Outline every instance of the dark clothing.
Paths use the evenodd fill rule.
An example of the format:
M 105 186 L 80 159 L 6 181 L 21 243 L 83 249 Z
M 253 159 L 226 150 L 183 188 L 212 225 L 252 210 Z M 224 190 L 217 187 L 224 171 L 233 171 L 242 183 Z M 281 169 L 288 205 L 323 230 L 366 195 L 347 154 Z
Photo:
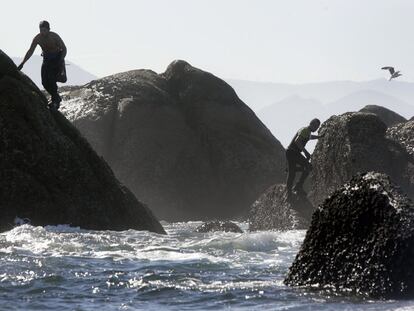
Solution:
M 41 70 L 42 84 L 46 91 L 51 95 L 51 99 L 53 103 L 60 103 L 61 99 L 58 93 L 57 81 L 57 77 L 61 67 L 61 53 L 60 52 L 56 53 L 43 53 L 43 62 Z
M 305 146 L 311 137 L 311 129 L 308 127 L 302 127 L 296 134 L 289 145 L 286 151 L 286 156 L 288 167 L 288 174 L 286 184 L 288 192 L 291 192 L 294 180 L 295 180 L 296 172 L 302 172 L 301 176 L 295 187 L 299 190 L 303 190 L 303 185 L 312 168 L 312 167 L 308 160 L 302 155 L 302 151 L 308 154 L 306 150 L 305 151 Z
M 291 192 L 294 180 L 297 172 L 302 172 L 301 176 L 298 182 L 295 187 L 301 189 L 307 177 L 312 169 L 312 167 L 308 160 L 305 158 L 297 148 L 288 148 L 286 151 L 286 156 L 288 167 L 288 175 L 286 184 L 288 192 Z
M 300 152 L 302 151 L 309 140 L 310 140 L 311 136 L 311 130 L 308 128 L 310 127 L 303 127 L 298 131 L 292 140 L 288 147 L 288 149 L 292 149 L 296 150 Z

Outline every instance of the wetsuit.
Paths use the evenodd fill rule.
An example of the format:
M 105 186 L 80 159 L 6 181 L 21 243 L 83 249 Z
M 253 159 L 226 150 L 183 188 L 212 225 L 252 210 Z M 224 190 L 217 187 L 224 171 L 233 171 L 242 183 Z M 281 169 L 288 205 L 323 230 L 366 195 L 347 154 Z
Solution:
M 52 103 L 57 104 L 61 103 L 61 98 L 58 93 L 57 80 L 58 73 L 61 69 L 61 52 L 49 53 L 43 52 L 43 61 L 41 71 L 42 84 L 45 89 L 51 96 Z
M 303 156 L 301 152 L 303 151 L 306 144 L 311 138 L 311 130 L 307 127 L 305 127 L 300 129 L 292 140 L 288 147 L 286 151 L 286 157 L 288 165 L 288 175 L 286 184 L 288 192 L 292 192 L 292 187 L 295 177 L 297 171 L 302 172 L 301 176 L 295 188 L 302 189 L 304 182 L 311 171 L 312 167 L 308 160 Z

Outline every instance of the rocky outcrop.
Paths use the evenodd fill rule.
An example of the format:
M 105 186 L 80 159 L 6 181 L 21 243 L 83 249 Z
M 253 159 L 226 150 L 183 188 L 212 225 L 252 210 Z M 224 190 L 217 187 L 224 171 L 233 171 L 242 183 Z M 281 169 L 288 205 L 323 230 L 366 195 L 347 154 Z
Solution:
M 360 112 L 367 113 L 372 113 L 378 116 L 380 119 L 382 121 L 389 127 L 399 123 L 402 123 L 407 121 L 404 117 L 393 111 L 384 107 L 375 105 L 368 105 L 366 106 L 360 110 Z
M 113 230 L 136 229 L 164 233 L 162 226 L 154 217 L 149 209 L 138 201 L 130 191 L 119 183 L 106 163 L 97 155 L 75 127 L 58 112 L 50 112 L 47 108 L 46 98 L 28 78 L 19 72 L 10 58 L 0 50 L 0 230 L 9 230 L 15 219 L 27 219 L 34 225 L 68 224 L 88 229 Z
M 387 129 L 387 137 L 395 141 L 405 148 L 407 152 L 410 156 L 409 159 L 409 163 L 405 172 L 405 177 L 410 180 L 410 184 L 414 185 L 414 120 L 410 120 L 405 123 L 401 123 Z M 411 198 L 414 198 L 413 193 L 410 193 Z
M 285 159 L 283 148 L 256 116 L 237 96 L 233 89 L 223 81 L 211 74 L 195 68 L 183 61 L 174 61 L 162 75 L 146 70 L 130 71 L 94 81 L 82 87 L 68 88 L 62 104 L 62 111 L 85 136 L 99 154 L 107 160 L 118 178 L 130 188 L 136 195 L 150 206 L 159 218 L 171 221 L 198 219 L 230 219 L 247 213 L 250 205 L 268 186 L 284 179 Z
M 402 145 L 407 151 L 411 156 L 414 156 L 414 120 L 410 120 L 410 121 L 403 123 L 398 124 L 392 127 L 388 128 L 387 133 L 387 137 L 388 137 L 396 141 Z
M 302 246 L 293 263 L 285 280 L 286 284 L 294 286 L 306 286 L 324 288 L 370 296 L 387 298 L 414 297 L 414 205 L 408 198 L 400 193 L 392 184 L 386 175 L 373 172 L 356 176 L 348 183 L 333 193 L 314 213 L 311 224 Z
M 394 182 L 400 185 L 408 194 L 413 195 L 413 184 L 407 175 L 410 165 L 410 156 L 401 144 L 385 136 L 387 127 L 376 115 L 363 113 L 346 113 L 339 116 L 334 116 L 323 123 L 319 131 L 324 137 L 319 139 L 312 157 L 313 168 L 310 198 L 314 206 L 318 205 L 331 193 L 359 172 L 376 171 L 388 174 Z
M 283 184 L 276 184 L 270 188 L 255 201 L 251 208 L 249 216 L 249 231 L 270 230 L 280 230 L 303 229 L 308 228 L 312 214 L 314 209 L 312 205 L 306 197 L 294 195 L 288 198 L 286 191 L 286 186 Z
M 240 227 L 236 224 L 232 222 L 228 221 L 219 221 L 215 220 L 217 221 L 211 221 L 203 223 L 203 224 L 196 228 L 196 232 L 200 233 L 215 232 L 219 231 L 228 232 L 239 233 L 243 233 L 243 232 Z

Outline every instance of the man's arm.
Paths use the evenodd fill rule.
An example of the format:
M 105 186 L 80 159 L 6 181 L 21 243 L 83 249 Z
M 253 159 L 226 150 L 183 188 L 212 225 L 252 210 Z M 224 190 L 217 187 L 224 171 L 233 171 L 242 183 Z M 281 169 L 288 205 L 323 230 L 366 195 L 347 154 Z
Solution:
M 22 62 L 18 67 L 18 70 L 21 70 L 26 62 L 28 61 L 33 54 L 38 43 L 37 40 L 36 36 L 33 40 L 31 45 L 24 58 Z
M 318 139 L 324 137 L 323 133 L 322 135 L 312 135 L 310 136 L 310 140 Z
M 304 148 L 302 149 L 304 150 L 302 150 L 308 160 L 312 159 L 311 158 L 311 156 L 309 152 Z

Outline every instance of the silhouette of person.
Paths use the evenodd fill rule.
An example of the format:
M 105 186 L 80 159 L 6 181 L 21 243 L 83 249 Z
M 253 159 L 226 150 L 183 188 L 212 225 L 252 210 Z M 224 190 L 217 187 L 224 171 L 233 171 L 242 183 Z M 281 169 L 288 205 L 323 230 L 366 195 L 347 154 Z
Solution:
M 67 53 L 66 47 L 63 41 L 58 34 L 50 31 L 50 24 L 46 21 L 41 21 L 39 25 L 40 33 L 35 36 L 30 47 L 25 56 L 22 62 L 18 67 L 19 71 L 23 68 L 24 64 L 28 61 L 33 54 L 38 44 L 42 50 L 43 61 L 41 71 L 42 84 L 45 89 L 51 96 L 51 103 L 49 104 L 49 108 L 54 109 L 59 109 L 61 98 L 58 93 L 57 81 L 59 72 L 64 64 L 64 59 Z
M 297 194 L 305 194 L 303 189 L 303 185 L 311 170 L 312 170 L 312 166 L 310 162 L 311 156 L 305 148 L 308 141 L 312 139 L 317 139 L 323 136 L 313 135 L 310 133 L 317 131 L 320 125 L 320 119 L 314 119 L 310 122 L 309 126 L 301 128 L 296 134 L 289 145 L 286 151 L 286 156 L 288 167 L 288 174 L 286 184 L 288 197 L 292 195 L 292 187 L 296 176 L 296 172 L 302 172 L 299 180 L 293 189 Z M 305 155 L 304 157 L 302 153 Z

